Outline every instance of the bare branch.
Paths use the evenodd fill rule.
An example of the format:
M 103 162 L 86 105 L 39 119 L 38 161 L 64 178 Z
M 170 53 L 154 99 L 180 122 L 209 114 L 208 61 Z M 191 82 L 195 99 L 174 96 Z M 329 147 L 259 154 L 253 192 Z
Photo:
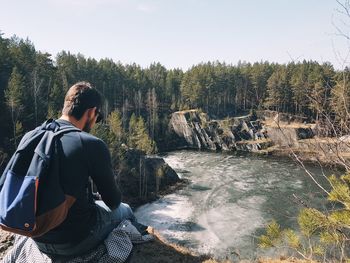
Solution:
M 306 168 L 304 163 L 300 158 L 295 152 L 291 146 L 291 145 L 288 144 L 288 147 L 294 158 L 299 164 L 303 169 L 305 172 L 320 189 L 328 195 L 329 195 L 329 192 L 317 181 L 312 173 Z M 289 139 L 284 132 L 281 127 L 279 121 L 279 116 L 277 116 L 277 121 L 274 122 L 276 123 L 278 128 L 287 141 L 289 141 Z
M 337 11 L 348 16 L 349 18 L 350 16 L 349 8 L 350 9 L 349 2 L 348 0 L 344 2 L 346 3 L 344 3 L 340 2 L 340 0 L 336 0 L 336 1 L 340 6 L 341 7 L 343 8 L 343 11 L 337 9 Z

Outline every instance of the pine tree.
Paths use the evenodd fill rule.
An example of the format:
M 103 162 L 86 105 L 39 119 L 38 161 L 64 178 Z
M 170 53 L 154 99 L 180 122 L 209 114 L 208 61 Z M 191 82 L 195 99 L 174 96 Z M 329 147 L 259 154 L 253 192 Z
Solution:
M 148 127 L 149 133 L 152 139 L 153 141 L 156 135 L 156 127 L 158 124 L 158 104 L 156 92 L 154 87 L 153 89 L 148 91 L 147 95 L 147 99 L 146 103 L 148 111 Z
M 14 146 L 16 149 L 17 145 L 17 140 L 18 134 L 16 128 L 16 124 L 20 115 L 20 114 L 23 109 L 23 95 L 24 83 L 23 78 L 16 67 L 14 67 L 10 77 L 7 89 L 5 91 L 5 95 L 6 103 L 9 108 L 11 113 L 11 117 L 13 128 L 13 136 Z
M 335 115 L 336 120 L 338 121 L 343 128 L 343 130 L 349 130 L 347 129 L 350 113 L 350 72 L 346 70 L 343 74 L 338 74 L 335 87 L 332 89 L 331 100 L 331 107 Z
M 157 149 L 154 141 L 149 137 L 144 121 L 142 117 L 138 117 L 133 113 L 130 119 L 129 125 L 129 129 L 128 146 L 141 150 L 148 154 L 154 153 Z
M 56 83 L 55 82 L 49 93 L 48 104 L 48 108 L 47 117 L 50 118 L 55 118 L 59 117 L 60 114 L 62 109 L 62 104 L 64 101 L 64 95 L 63 86 Z
M 285 104 L 288 104 L 291 98 L 290 94 L 291 94 L 290 88 L 288 82 L 287 69 L 283 66 L 276 68 L 275 72 L 270 76 L 267 82 L 267 90 L 268 96 L 265 101 L 265 106 L 273 109 L 277 111 L 285 111 L 289 107 Z
M 137 118 L 135 114 L 133 113 L 130 118 L 129 122 L 128 133 L 128 146 L 132 147 L 136 147 L 138 138 L 137 137 Z
M 298 216 L 298 222 L 300 234 L 290 229 L 282 230 L 275 220 L 267 226 L 265 235 L 260 236 L 259 241 L 260 247 L 265 248 L 273 247 L 278 248 L 288 247 L 305 259 L 310 260 L 324 260 L 334 262 L 348 262 L 350 259 L 350 252 L 348 249 L 350 246 L 350 241 L 349 237 L 350 233 L 350 172 L 340 177 L 333 175 L 328 178 L 332 189 L 328 194 L 328 201 L 334 204 L 334 209 L 329 211 L 321 211 L 314 208 L 305 208 L 301 210 Z
M 111 146 L 120 145 L 123 140 L 124 136 L 124 134 L 122 122 L 122 117 L 120 112 L 116 110 L 113 110 L 109 115 L 107 119 L 107 122 L 109 126 L 110 132 L 110 142 Z

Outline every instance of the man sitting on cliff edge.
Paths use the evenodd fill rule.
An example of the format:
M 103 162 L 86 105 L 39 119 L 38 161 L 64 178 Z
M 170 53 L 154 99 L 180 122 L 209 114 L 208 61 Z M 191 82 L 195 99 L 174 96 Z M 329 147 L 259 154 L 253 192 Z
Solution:
M 81 255 L 97 247 L 120 222 L 125 219 L 136 221 L 131 209 L 127 204 L 121 203 L 121 193 L 115 183 L 109 150 L 104 142 L 88 133 L 92 127 L 102 119 L 101 109 L 102 105 L 102 98 L 99 92 L 86 82 L 79 82 L 72 86 L 66 94 L 61 117 L 56 121 L 61 127 L 72 126 L 79 128 L 83 132 L 71 132 L 64 134 L 60 139 L 60 179 L 63 189 L 77 199 L 70 209 L 66 218 L 62 224 L 39 237 L 33 238 L 41 251 L 48 254 L 67 256 Z M 93 180 L 103 201 L 94 202 L 91 197 L 89 177 Z

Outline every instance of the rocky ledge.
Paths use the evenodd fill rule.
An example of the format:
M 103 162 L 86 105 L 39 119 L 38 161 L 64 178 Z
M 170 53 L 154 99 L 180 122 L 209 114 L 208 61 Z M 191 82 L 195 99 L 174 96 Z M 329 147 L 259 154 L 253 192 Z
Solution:
M 164 161 L 164 159 L 158 156 L 151 156 L 145 155 L 142 151 L 125 146 L 127 145 L 122 145 L 115 155 L 113 161 L 116 174 L 116 181 L 122 191 L 123 201 L 129 203 L 133 208 L 143 204 L 154 200 L 161 196 L 182 186 L 188 182 L 180 179 L 176 172 Z
M 269 146 L 269 143 L 266 139 L 265 133 L 261 132 L 262 128 L 260 121 L 250 116 L 245 116 L 232 118 L 228 118 L 224 120 L 210 120 L 207 114 L 200 112 L 197 110 L 189 110 L 187 111 L 180 111 L 172 114 L 169 124 L 169 128 L 173 145 L 179 148 L 183 148 L 206 149 L 216 151 L 220 150 L 227 151 L 243 150 L 252 151 L 256 151 Z M 248 142 L 247 145 L 243 142 Z
M 208 115 L 197 110 L 187 110 L 173 113 L 169 123 L 169 141 L 173 149 L 188 148 L 218 151 L 240 151 L 267 154 L 278 153 L 280 150 L 305 148 L 305 140 L 309 140 L 313 138 L 317 135 L 317 124 L 305 123 L 305 119 L 301 117 L 288 115 L 270 111 L 263 111 L 253 114 L 243 116 L 228 118 L 221 120 L 211 120 Z

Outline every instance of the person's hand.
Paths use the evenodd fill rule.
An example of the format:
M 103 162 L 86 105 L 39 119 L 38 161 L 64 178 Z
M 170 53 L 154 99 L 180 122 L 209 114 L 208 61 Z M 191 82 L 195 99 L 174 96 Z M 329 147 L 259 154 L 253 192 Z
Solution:
M 102 199 L 101 195 L 97 192 L 95 193 L 93 193 L 93 199 L 96 200 L 102 200 Z

